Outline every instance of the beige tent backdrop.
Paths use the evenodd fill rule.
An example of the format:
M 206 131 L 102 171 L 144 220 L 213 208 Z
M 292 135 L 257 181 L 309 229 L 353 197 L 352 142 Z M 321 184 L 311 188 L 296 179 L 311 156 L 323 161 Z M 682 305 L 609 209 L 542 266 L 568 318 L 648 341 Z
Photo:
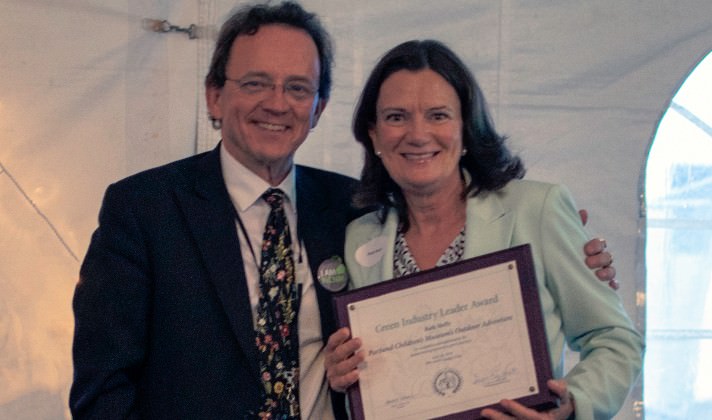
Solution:
M 238 1 L 217 0 L 0 0 L 0 419 L 68 419 L 66 402 L 71 379 L 72 294 L 79 267 L 93 230 L 103 192 L 109 183 L 132 173 L 213 147 L 218 140 L 205 115 L 202 84 L 213 42 L 212 33 Z M 615 253 L 621 297 L 640 328 L 644 329 L 639 277 L 643 272 L 639 239 L 640 176 L 657 123 L 682 80 L 712 46 L 712 3 L 708 0 L 603 0 L 599 1 L 431 0 L 302 0 L 304 6 L 319 13 L 336 40 L 335 90 L 327 111 L 298 156 L 299 162 L 357 176 L 362 154 L 348 132 L 353 103 L 374 61 L 388 48 L 411 38 L 437 38 L 449 44 L 471 65 L 486 94 L 500 131 L 510 136 L 512 147 L 522 155 L 529 169 L 527 177 L 568 184 L 580 206 L 590 210 L 592 234 L 605 236 Z M 195 32 L 153 32 L 147 28 L 145 19 L 165 20 L 182 29 L 196 24 Z M 635 418 L 633 399 L 640 399 L 639 388 L 618 416 L 621 420 Z

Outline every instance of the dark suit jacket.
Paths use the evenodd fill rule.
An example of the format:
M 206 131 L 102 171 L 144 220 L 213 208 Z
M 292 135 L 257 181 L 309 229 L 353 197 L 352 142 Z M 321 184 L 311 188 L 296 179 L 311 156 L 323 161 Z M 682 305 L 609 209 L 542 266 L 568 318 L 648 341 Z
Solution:
M 70 407 L 75 418 L 220 419 L 254 418 L 250 413 L 260 406 L 260 381 L 251 311 L 232 205 L 220 170 L 219 153 L 217 149 L 141 173 L 112 185 L 107 189 L 99 216 L 99 227 L 94 233 L 82 267 L 74 298 L 75 328 L 73 349 L 74 379 L 70 396 Z M 298 224 L 315 280 L 318 264 L 335 255 L 343 256 L 344 227 L 356 214 L 349 204 L 354 180 L 341 175 L 306 167 L 296 166 Z M 330 293 L 315 281 L 325 339 L 335 330 Z M 337 418 L 344 417 L 343 397 L 332 394 Z

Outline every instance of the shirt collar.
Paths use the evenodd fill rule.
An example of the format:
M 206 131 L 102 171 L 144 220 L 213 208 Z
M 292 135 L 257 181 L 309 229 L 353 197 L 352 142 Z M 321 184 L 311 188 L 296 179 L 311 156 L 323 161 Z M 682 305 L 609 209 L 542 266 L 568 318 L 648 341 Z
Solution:
M 258 201 L 264 192 L 271 188 L 270 184 L 265 181 L 234 158 L 221 143 L 220 152 L 221 167 L 226 186 L 230 196 L 238 212 L 244 212 Z M 295 212 L 296 194 L 296 189 L 295 180 L 294 169 L 293 165 L 289 172 L 285 178 L 279 185 L 275 187 L 280 189 L 287 195 L 287 208 L 291 211 Z

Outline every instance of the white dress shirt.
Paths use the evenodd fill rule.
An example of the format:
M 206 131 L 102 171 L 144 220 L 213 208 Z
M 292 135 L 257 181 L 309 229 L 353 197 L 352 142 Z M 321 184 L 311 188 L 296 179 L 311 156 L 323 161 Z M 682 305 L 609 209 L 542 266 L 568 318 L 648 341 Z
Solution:
M 296 188 L 293 168 L 282 183 L 275 187 L 283 190 L 286 196 L 284 205 L 290 229 L 295 266 L 295 276 L 302 290 L 298 322 L 300 369 L 299 393 L 301 417 L 305 419 L 334 419 L 333 415 L 323 361 L 323 346 L 320 315 L 315 289 L 306 251 L 297 237 Z M 221 144 L 220 154 L 222 172 L 230 198 L 244 227 L 245 232 L 236 219 L 236 227 L 241 245 L 241 251 L 249 293 L 250 304 L 255 322 L 259 298 L 259 262 L 264 229 L 270 210 L 269 205 L 260 197 L 271 186 L 231 156 Z

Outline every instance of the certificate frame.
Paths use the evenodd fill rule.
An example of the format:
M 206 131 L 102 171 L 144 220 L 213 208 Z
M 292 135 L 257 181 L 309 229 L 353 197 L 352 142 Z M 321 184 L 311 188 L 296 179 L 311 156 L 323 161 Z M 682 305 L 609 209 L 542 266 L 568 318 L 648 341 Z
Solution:
M 529 378 L 537 383 L 529 388 L 530 393 L 517 397 L 495 395 L 496 399 L 482 404 L 486 399 L 472 397 L 471 407 L 469 401 L 459 405 L 453 412 L 439 413 L 431 418 L 448 419 L 465 419 L 480 418 L 481 411 L 487 407 L 504 410 L 498 402 L 503 398 L 512 399 L 526 406 L 540 411 L 558 407 L 558 398 L 546 387 L 546 380 L 553 378 L 551 364 L 540 302 L 534 266 L 530 244 L 523 244 L 518 246 L 465 260 L 353 290 L 339 293 L 333 297 L 334 309 L 338 326 L 352 327 L 352 311 L 356 316 L 360 304 L 366 304 L 372 300 L 399 296 L 404 293 L 411 293 L 408 298 L 423 299 L 429 291 L 417 292 L 425 284 L 427 288 L 436 287 L 440 284 L 447 288 L 451 284 L 443 282 L 455 277 L 460 285 L 476 286 L 489 271 L 505 267 L 510 272 L 506 275 L 518 283 L 519 288 L 513 292 L 512 301 L 516 301 L 517 311 L 521 316 L 514 316 L 514 322 L 520 330 L 526 331 L 528 337 L 519 339 L 524 347 L 529 346 L 523 359 L 517 361 L 530 370 Z M 372 411 L 364 411 L 364 396 L 368 396 L 370 389 L 364 387 L 361 380 L 350 387 L 347 391 L 352 419 L 366 420 L 379 417 Z M 467 363 L 469 358 L 486 358 L 488 354 L 466 354 L 463 361 Z M 459 384 L 463 378 L 461 374 L 455 372 L 453 377 Z M 394 314 L 390 311 L 385 311 L 389 316 Z

